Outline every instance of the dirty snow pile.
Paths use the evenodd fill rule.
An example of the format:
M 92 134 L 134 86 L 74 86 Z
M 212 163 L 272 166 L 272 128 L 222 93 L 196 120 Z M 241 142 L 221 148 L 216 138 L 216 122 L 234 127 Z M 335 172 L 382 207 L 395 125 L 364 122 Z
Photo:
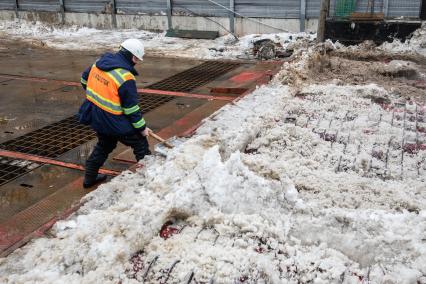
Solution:
M 426 22 L 423 22 L 422 27 L 417 30 L 413 33 L 412 37 L 402 44 L 399 40 L 395 40 L 391 43 L 386 42 L 379 48 L 383 50 L 389 52 L 406 53 L 419 54 L 426 57 Z
M 397 99 L 378 85 L 350 86 L 332 84 L 303 86 L 296 89 L 281 83 L 296 69 L 303 70 L 311 54 L 306 52 L 292 64 L 287 63 L 270 84 L 259 88 L 234 104 L 227 105 L 207 119 L 194 136 L 169 153 L 167 158 L 152 156 L 142 161 L 146 166 L 134 173 L 126 172 L 87 196 L 85 205 L 69 219 L 56 224 L 51 237 L 37 239 L 0 262 L 0 283 L 198 283 L 426 283 L 426 224 L 425 151 L 405 155 L 401 167 L 400 151 L 389 142 L 404 137 L 397 125 L 390 121 L 385 109 L 376 104 L 372 98 L 385 96 L 392 100 Z M 371 157 L 373 146 L 389 146 L 389 160 L 385 166 L 380 155 Z M 417 105 L 416 112 L 424 115 L 425 110 Z
M 41 23 L 43 22 L 31 22 L 23 20 L 17 20 L 15 21 L 4 21 L 0 22 L 0 38 L 19 39 L 37 46 L 44 46 L 58 49 L 71 50 L 90 50 L 97 49 L 101 50 L 116 49 L 119 47 L 120 43 L 129 38 L 136 38 L 140 39 L 144 42 L 147 54 L 153 56 L 160 56 L 181 57 L 207 59 L 217 59 L 226 58 L 230 59 L 241 58 L 245 59 L 251 57 L 251 50 L 254 41 L 262 39 L 270 39 L 284 47 L 299 42 L 312 42 L 317 35 L 304 33 L 284 33 L 265 35 L 247 35 L 236 40 L 234 36 L 228 35 L 220 37 L 215 40 L 208 40 L 186 39 L 166 37 L 164 33 L 157 33 L 135 29 L 127 29 L 101 30 L 92 28 L 73 26 L 57 26 Z

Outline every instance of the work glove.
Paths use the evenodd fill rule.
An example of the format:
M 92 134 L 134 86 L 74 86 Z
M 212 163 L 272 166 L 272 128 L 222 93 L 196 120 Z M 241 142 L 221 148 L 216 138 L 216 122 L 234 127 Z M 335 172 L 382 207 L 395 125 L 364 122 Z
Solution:
M 153 131 L 149 128 L 147 127 L 142 131 L 142 135 L 146 137 L 150 136 L 150 133 Z

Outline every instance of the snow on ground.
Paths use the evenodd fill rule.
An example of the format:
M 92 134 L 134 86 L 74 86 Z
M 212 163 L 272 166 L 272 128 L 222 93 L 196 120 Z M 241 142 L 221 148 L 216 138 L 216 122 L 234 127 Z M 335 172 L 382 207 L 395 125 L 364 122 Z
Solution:
M 233 36 L 229 35 L 220 37 L 215 40 L 200 40 L 165 37 L 165 33 L 157 33 L 134 29 L 102 30 L 84 27 L 73 26 L 69 27 L 65 26 L 55 26 L 46 24 L 39 22 L 31 22 L 23 20 L 16 21 L 4 21 L 0 22 L 0 37 L 12 37 L 39 46 L 44 46 L 58 49 L 73 50 L 98 50 L 117 49 L 124 40 L 130 38 L 137 38 L 142 40 L 145 44 L 147 54 L 154 56 L 164 55 L 174 57 L 182 57 L 208 59 L 221 59 L 226 58 L 230 59 L 250 57 L 250 50 L 253 46 L 253 41 L 266 38 L 270 39 L 285 46 L 302 39 L 309 41 L 315 39 L 316 35 L 301 33 L 298 34 L 286 33 L 267 35 L 250 35 L 242 37 L 237 41 Z
M 381 47 L 382 50 L 389 52 L 407 53 L 420 54 L 426 57 L 426 22 L 424 22 L 421 28 L 414 32 L 412 38 L 403 43 L 398 40 L 396 40 L 391 43 L 385 42 Z
M 229 104 L 208 118 L 192 138 L 188 139 L 165 158 L 153 155 L 142 161 L 146 166 L 135 173 L 126 172 L 85 197 L 85 205 L 69 219 L 56 224 L 50 237 L 37 239 L 0 261 L 0 283 L 7 283 L 197 283 L 307 283 L 426 283 L 426 151 L 419 146 L 426 145 L 425 127 L 426 115 L 425 105 L 420 102 L 408 100 L 385 86 L 371 83 L 346 85 L 344 80 L 311 82 L 308 76 L 312 58 L 319 56 L 314 47 L 299 53 L 294 62 L 284 64 L 282 70 L 270 84 L 258 88 L 251 94 L 233 104 Z

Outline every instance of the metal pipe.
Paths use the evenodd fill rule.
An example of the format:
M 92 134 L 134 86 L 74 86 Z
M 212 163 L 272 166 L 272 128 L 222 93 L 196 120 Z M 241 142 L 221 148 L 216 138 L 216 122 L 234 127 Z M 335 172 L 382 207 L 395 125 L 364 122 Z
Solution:
M 112 24 L 113 28 L 117 28 L 117 24 L 116 13 L 117 12 L 116 9 L 116 0 L 111 0 L 112 9 L 111 10 Z
M 320 16 L 318 25 L 317 38 L 317 42 L 324 42 L 325 38 L 325 32 L 326 20 L 328 15 L 329 7 L 329 0 L 321 0 Z
M 62 20 L 62 24 L 65 24 L 65 11 L 64 0 L 59 0 L 60 12 L 61 12 Z
M 385 15 L 385 17 L 388 17 L 389 15 L 389 0 L 383 0 L 383 12 Z
M 230 0 L 230 6 L 229 17 L 230 28 L 230 32 L 234 34 L 235 32 L 235 13 L 234 15 L 235 9 L 235 2 L 234 0 Z
M 172 3 L 171 1 L 173 0 L 167 0 L 167 10 L 168 26 L 168 30 L 172 30 L 173 29 L 172 20 Z
M 18 0 L 15 0 L 14 2 L 15 10 L 16 18 L 19 18 L 19 12 L 18 14 L 19 9 L 19 5 Z
M 0 150 L 0 156 L 4 157 L 13 158 L 41 163 L 46 164 L 54 165 L 67 168 L 85 171 L 85 168 L 81 165 L 76 164 L 72 163 L 64 162 L 39 156 L 28 154 L 23 153 L 4 150 Z M 99 173 L 108 175 L 112 176 L 116 176 L 120 174 L 121 173 L 116 171 L 105 169 L 101 169 L 100 168 Z
M 306 0 L 299 0 L 301 1 L 300 12 L 300 32 L 304 32 L 305 31 L 305 27 L 306 11 Z

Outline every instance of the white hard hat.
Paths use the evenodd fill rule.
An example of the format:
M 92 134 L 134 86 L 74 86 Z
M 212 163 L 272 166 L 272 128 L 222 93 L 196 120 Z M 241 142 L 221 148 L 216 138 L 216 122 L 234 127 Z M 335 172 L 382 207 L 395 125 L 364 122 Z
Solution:
M 143 60 L 144 52 L 144 46 L 142 42 L 140 40 L 136 39 L 126 39 L 121 45 L 121 47 L 125 48 L 127 50 L 140 60 Z

